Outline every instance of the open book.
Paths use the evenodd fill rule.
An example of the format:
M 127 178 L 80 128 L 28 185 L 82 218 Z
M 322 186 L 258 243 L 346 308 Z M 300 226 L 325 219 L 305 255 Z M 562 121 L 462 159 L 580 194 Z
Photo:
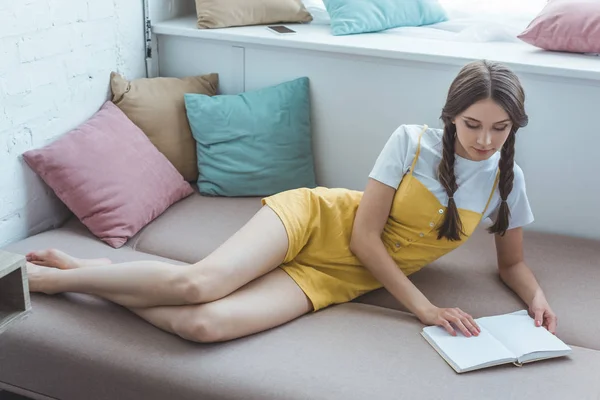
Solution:
M 474 319 L 482 330 L 478 336 L 465 337 L 463 333 L 457 330 L 457 336 L 451 336 L 442 326 L 428 326 L 423 329 L 421 334 L 456 372 L 460 373 L 510 363 L 520 366 L 524 363 L 568 355 L 573 350 L 562 341 L 543 327 L 536 327 L 533 319 L 528 314 L 527 309 L 511 313 Z

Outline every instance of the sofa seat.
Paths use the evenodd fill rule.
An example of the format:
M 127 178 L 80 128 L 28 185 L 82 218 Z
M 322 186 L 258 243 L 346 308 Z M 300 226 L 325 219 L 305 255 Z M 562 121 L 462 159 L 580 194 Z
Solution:
M 247 222 L 261 207 L 261 198 L 225 198 L 202 196 L 197 192 L 173 205 L 146 227 L 128 244 L 140 251 L 180 260 L 189 263 L 194 263 L 204 258 L 231 236 Z
M 420 336 L 421 325 L 410 314 L 370 305 L 351 303 L 330 308 L 301 318 L 281 327 L 259 334 L 225 343 L 208 345 L 189 342 L 155 328 L 121 307 L 87 295 L 73 294 L 50 296 L 34 294 L 33 299 L 34 312 L 30 318 L 6 332 L 0 342 L 0 381 L 57 399 L 179 399 L 183 400 L 214 399 L 358 399 L 430 399 L 456 395 L 468 398 L 505 399 L 513 398 L 575 399 L 595 399 L 600 390 L 596 372 L 600 367 L 600 352 L 577 347 L 569 358 L 542 361 L 519 368 L 509 365 L 457 375 Z
M 600 350 L 600 321 L 590 319 L 600 308 L 600 297 L 597 293 L 600 280 L 600 242 L 549 234 L 526 231 L 524 235 L 524 251 L 527 263 L 537 277 L 560 321 L 557 334 L 568 343 Z M 411 279 L 435 305 L 446 307 L 459 307 L 476 317 L 512 312 L 527 307 L 513 292 L 499 280 L 493 235 L 486 232 L 483 223 L 466 244 L 413 275 Z M 215 198 L 202 196 L 196 193 L 173 206 L 140 233 L 133 241 L 137 250 L 191 263 L 204 258 L 251 218 L 261 205 L 260 198 Z M 386 290 L 382 289 L 366 295 L 355 301 L 406 311 Z
M 597 399 L 600 393 L 598 337 L 600 323 L 593 318 L 599 305 L 596 287 L 600 279 L 597 263 L 599 247 L 596 242 L 527 233 L 526 253 L 561 318 L 559 334 L 575 350 L 570 357 L 533 363 L 520 368 L 508 365 L 458 375 L 419 334 L 422 324 L 410 314 L 394 308 L 401 308 L 381 290 L 344 305 L 334 306 L 263 333 L 221 344 L 199 344 L 186 341 L 156 328 L 122 307 L 92 296 L 71 293 L 52 296 L 32 294 L 32 315 L 0 336 L 0 388 L 24 391 L 33 398 L 80 399 L 365 399 L 423 399 L 453 396 L 493 399 L 522 398 L 526 397 L 552 399 Z M 7 246 L 6 250 L 24 254 L 31 250 L 52 247 L 62 249 L 78 257 L 108 257 L 117 262 L 133 260 L 156 259 L 179 264 L 204 257 L 244 223 L 260 206 L 259 199 L 219 199 L 204 198 L 196 194 L 172 207 L 120 249 L 113 249 L 93 236 L 75 218 L 58 228 Z M 495 312 L 511 312 L 523 306 L 496 278 L 491 238 L 481 232 L 462 248 L 411 277 L 430 299 L 440 305 L 460 306 L 477 316 Z

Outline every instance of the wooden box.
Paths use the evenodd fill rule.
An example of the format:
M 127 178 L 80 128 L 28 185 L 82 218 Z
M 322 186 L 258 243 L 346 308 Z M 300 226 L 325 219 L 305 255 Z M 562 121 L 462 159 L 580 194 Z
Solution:
M 11 253 L 0 250 L 0 335 L 12 324 L 24 318 L 29 314 L 31 307 L 26 267 L 26 261 L 24 256 Z

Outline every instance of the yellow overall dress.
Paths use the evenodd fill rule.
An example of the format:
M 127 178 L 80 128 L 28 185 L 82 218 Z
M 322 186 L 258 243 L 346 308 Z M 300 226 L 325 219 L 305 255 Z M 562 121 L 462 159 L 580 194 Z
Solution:
M 272 208 L 282 221 L 288 234 L 289 246 L 283 263 L 280 267 L 297 283 L 311 301 L 315 311 L 333 304 L 348 302 L 365 293 L 383 287 L 350 251 L 349 246 L 354 220 L 363 192 L 345 189 L 317 187 L 312 189 L 302 188 L 287 191 L 262 199 L 262 203 Z M 479 224 L 488 207 L 498 181 L 497 176 L 483 213 L 458 208 L 463 225 L 464 234 L 459 241 L 450 241 L 444 238 L 437 240 L 437 229 L 442 223 L 446 209 L 439 201 L 413 174 L 420 153 L 421 137 L 426 130 L 426 125 L 419 137 L 417 150 L 409 172 L 405 174 L 394 197 L 389 217 L 382 234 L 382 240 L 387 250 L 398 266 L 407 276 L 419 270 L 428 264 L 461 245 L 473 232 Z

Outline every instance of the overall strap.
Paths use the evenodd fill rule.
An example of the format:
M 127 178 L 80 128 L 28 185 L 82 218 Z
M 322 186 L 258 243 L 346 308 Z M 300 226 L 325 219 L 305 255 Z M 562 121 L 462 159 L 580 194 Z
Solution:
M 418 158 L 420 154 L 421 144 L 421 138 L 428 128 L 428 126 L 424 125 L 422 130 L 420 134 L 419 133 L 418 144 L 417 149 L 411 166 L 410 169 L 410 174 L 412 175 L 416 165 Z
M 490 194 L 487 202 L 485 208 L 482 213 L 482 217 L 484 216 L 488 208 L 494 193 L 499 181 L 500 171 L 498 168 L 498 172 L 497 170 L 495 181 Z

